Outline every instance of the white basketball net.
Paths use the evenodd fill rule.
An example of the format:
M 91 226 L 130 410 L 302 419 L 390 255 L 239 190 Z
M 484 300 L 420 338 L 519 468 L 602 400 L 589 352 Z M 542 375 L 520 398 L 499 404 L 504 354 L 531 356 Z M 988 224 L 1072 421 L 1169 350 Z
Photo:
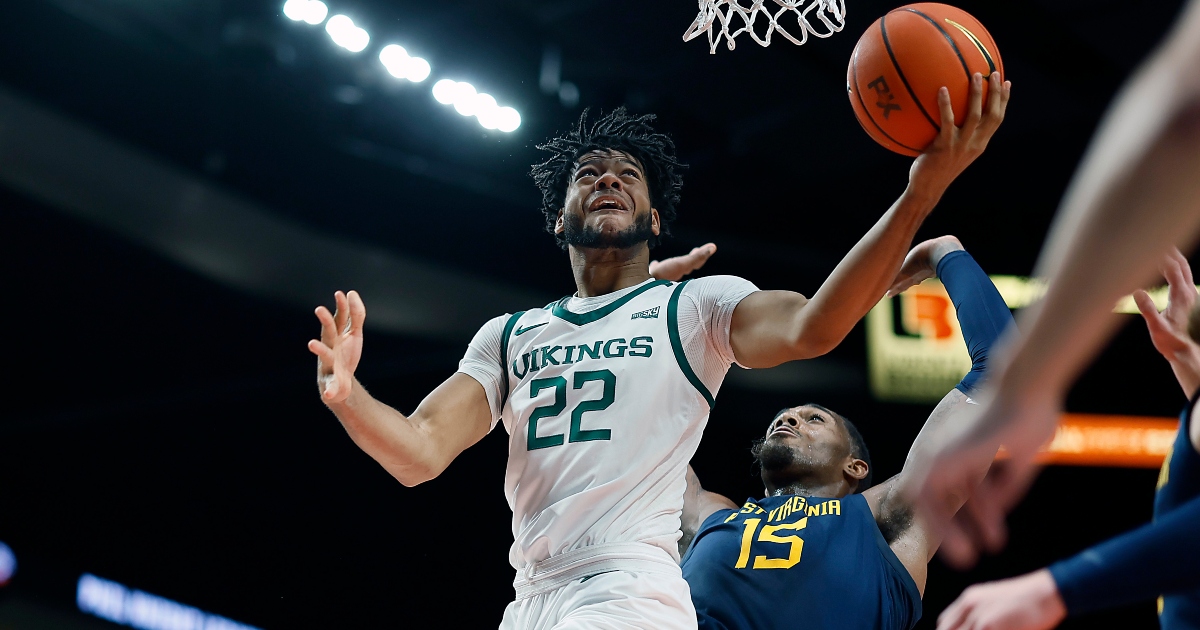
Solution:
M 753 40 L 763 47 L 769 46 L 773 32 L 777 31 L 785 38 L 797 45 L 803 45 L 810 35 L 820 38 L 826 38 L 844 28 L 845 12 L 845 0 L 699 0 L 699 14 L 682 38 L 687 42 L 707 32 L 710 49 L 710 53 L 714 54 L 720 41 L 724 38 L 730 51 L 736 49 L 735 37 L 747 32 Z M 767 17 L 765 35 L 760 35 L 754 25 L 760 13 Z M 795 26 L 789 26 L 798 36 L 786 30 L 781 22 L 785 19 L 790 22 L 793 14 L 797 22 Z M 776 5 L 780 8 L 772 16 L 771 9 L 763 5 Z M 814 19 L 823 26 L 813 26 Z

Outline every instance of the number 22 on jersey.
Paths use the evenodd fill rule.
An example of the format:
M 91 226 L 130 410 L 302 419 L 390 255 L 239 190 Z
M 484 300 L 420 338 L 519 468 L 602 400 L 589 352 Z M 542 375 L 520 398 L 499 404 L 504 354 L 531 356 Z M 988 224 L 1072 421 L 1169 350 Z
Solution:
M 603 390 L 600 398 L 578 401 L 572 409 L 569 434 L 567 440 L 571 443 L 611 439 L 611 430 L 603 428 L 589 429 L 582 429 L 583 414 L 593 411 L 600 411 L 609 407 L 615 401 L 616 377 L 609 369 L 575 372 L 573 376 L 573 390 L 580 390 L 587 382 L 598 381 L 603 384 Z M 544 389 L 554 389 L 554 403 L 534 408 L 528 420 L 527 447 L 528 451 L 557 446 L 564 444 L 564 435 L 560 433 L 546 436 L 538 436 L 538 422 L 543 419 L 555 417 L 562 413 L 567 404 L 567 380 L 562 375 L 548 378 L 530 380 L 530 397 L 535 398 Z

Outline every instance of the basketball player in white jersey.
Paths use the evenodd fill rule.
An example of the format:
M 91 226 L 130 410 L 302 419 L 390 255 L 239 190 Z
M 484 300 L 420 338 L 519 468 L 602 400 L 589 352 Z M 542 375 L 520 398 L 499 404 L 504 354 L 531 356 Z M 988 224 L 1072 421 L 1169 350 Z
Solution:
M 937 142 L 912 165 L 908 189 L 842 261 L 812 299 L 787 291 L 760 291 L 743 279 L 720 275 L 682 283 L 656 280 L 649 274 L 650 252 L 673 219 L 682 181 L 671 140 L 650 127 L 651 116 L 631 116 L 621 108 L 588 125 L 586 112 L 576 129 L 541 146 L 553 155 L 532 172 L 543 193 L 547 226 L 568 252 L 578 292 L 543 307 L 497 317 L 485 324 L 471 342 L 458 370 L 407 416 L 371 397 L 353 375 L 361 354 L 365 304 L 355 292 L 335 294 L 337 313 L 318 307 L 323 339 L 308 344 L 317 357 L 320 395 L 356 443 L 408 487 L 437 477 L 457 455 L 501 422 L 510 436 L 505 492 L 514 517 L 510 560 L 516 571 L 516 599 L 506 609 L 501 627 L 526 630 L 580 628 L 696 628 L 696 616 L 679 568 L 677 546 L 687 463 L 694 453 L 723 377 L 733 362 L 753 369 L 818 356 L 831 350 L 888 289 L 917 230 L 951 181 L 981 153 L 1002 119 L 1008 96 L 996 77 L 985 109 L 978 77 L 973 89 L 973 112 L 961 128 L 955 127 L 947 93 L 939 95 L 944 126 Z

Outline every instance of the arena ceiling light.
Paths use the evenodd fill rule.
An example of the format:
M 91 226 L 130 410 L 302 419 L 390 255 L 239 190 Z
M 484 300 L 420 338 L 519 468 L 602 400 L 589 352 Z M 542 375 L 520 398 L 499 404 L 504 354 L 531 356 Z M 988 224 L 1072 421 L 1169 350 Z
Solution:
M 469 83 L 444 79 L 435 83 L 432 90 L 434 98 L 439 102 L 446 105 L 452 105 L 459 114 L 465 116 L 474 116 L 484 128 L 508 133 L 516 130 L 521 124 L 520 114 L 513 107 L 499 106 L 495 98 L 488 94 L 478 92 L 474 86 Z
M 335 44 L 352 52 L 360 52 L 366 48 L 370 40 L 369 34 L 363 29 L 354 24 L 351 18 L 345 15 L 339 14 L 330 17 L 326 23 L 325 29 Z
M 431 74 L 431 65 L 423 58 L 410 56 L 404 48 L 395 44 L 386 45 L 380 52 L 379 57 L 381 62 L 392 76 L 408 80 L 412 82 L 422 82 Z
M 284 5 L 283 10 L 285 16 L 295 21 L 303 21 L 311 25 L 317 25 L 323 22 L 328 14 L 328 9 L 327 5 L 319 0 L 287 0 Z
M 433 85 L 433 95 L 440 103 L 452 105 L 459 114 L 469 117 L 473 116 L 486 129 L 511 133 L 521 126 L 521 116 L 515 108 L 500 105 L 492 95 L 478 92 L 470 83 L 443 79 Z M 283 6 L 283 14 L 290 19 L 314 25 L 325 23 L 325 29 L 336 45 L 356 53 L 365 50 L 370 42 L 370 37 L 366 30 L 356 25 L 350 17 L 342 14 L 334 15 L 325 20 L 329 12 L 327 5 L 320 0 L 286 0 Z M 422 82 L 431 76 L 432 67 L 426 59 L 410 55 L 404 47 L 396 44 L 388 44 L 379 51 L 379 60 L 388 72 L 394 77 L 416 83 Z

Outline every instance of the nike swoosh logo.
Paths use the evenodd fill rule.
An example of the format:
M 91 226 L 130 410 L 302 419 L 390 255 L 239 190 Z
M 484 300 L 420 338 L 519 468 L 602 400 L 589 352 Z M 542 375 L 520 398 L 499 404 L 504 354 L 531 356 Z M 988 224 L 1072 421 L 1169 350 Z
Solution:
M 523 334 L 528 331 L 546 325 L 550 322 L 545 322 L 527 327 L 518 327 L 513 336 L 518 336 Z

